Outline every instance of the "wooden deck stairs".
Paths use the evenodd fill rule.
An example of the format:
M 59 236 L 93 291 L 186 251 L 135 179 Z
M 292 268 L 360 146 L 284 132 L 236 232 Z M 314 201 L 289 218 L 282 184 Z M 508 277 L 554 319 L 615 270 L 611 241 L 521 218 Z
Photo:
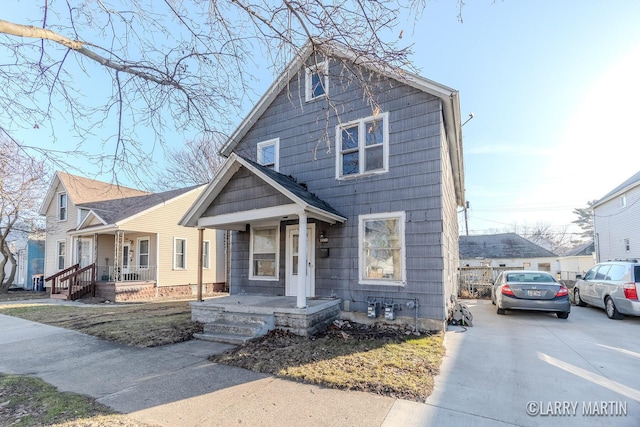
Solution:
M 44 282 L 51 282 L 51 289 L 50 298 L 59 299 L 74 301 L 87 295 L 95 296 L 96 274 L 96 265 L 94 263 L 83 268 L 77 264 L 46 278 Z

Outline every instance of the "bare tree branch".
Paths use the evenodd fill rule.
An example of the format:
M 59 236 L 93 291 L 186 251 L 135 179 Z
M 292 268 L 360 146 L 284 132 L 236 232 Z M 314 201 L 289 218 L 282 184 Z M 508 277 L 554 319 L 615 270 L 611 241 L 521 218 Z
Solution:
M 210 139 L 231 130 L 253 94 L 252 83 L 262 71 L 269 69 L 276 75 L 311 40 L 318 55 L 329 54 L 332 48 L 349 50 L 361 61 L 395 69 L 406 68 L 414 72 L 409 61 L 411 47 L 401 45 L 397 35 L 398 17 L 404 8 L 424 10 L 424 0 L 350 0 L 328 3 L 317 0 L 288 0 L 279 3 L 260 0 L 191 0 L 152 2 L 145 0 L 105 0 L 79 3 L 60 0 L 49 0 L 40 8 L 25 12 L 21 21 L 0 20 L 0 91 L 0 130 L 18 140 L 29 128 L 49 133 L 38 140 L 48 140 L 55 153 L 55 144 L 74 138 L 77 142 L 75 152 L 86 154 L 96 173 L 112 171 L 116 180 L 120 171 L 134 181 L 147 173 L 157 147 L 164 149 L 175 143 L 175 134 L 190 139 Z M 367 80 L 360 85 L 367 97 Z

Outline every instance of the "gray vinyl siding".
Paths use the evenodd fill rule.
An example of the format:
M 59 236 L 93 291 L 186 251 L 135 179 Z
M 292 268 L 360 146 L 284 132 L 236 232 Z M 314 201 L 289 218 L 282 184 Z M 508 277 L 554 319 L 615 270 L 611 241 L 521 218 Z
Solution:
M 601 262 L 616 259 L 640 259 L 640 183 L 633 187 L 624 192 L 617 195 L 594 209 L 594 226 L 597 261 Z M 620 194 L 626 194 L 626 207 L 620 207 Z M 627 253 L 625 249 L 625 239 L 629 239 L 630 249 Z
M 212 216 L 233 213 L 244 210 L 251 210 L 272 207 L 292 203 L 289 199 L 254 175 L 249 172 L 243 167 L 234 175 L 234 179 L 229 182 L 221 192 L 216 199 L 216 203 L 209 206 L 205 212 L 204 216 Z
M 455 289 L 458 253 L 456 206 L 452 175 L 444 132 L 442 105 L 438 98 L 395 81 L 385 80 L 380 83 L 381 91 L 376 96 L 382 112 L 389 112 L 389 173 L 336 180 L 336 133 L 337 119 L 332 112 L 326 125 L 327 99 L 304 103 L 304 73 L 298 80 L 295 76 L 234 149 L 239 155 L 256 160 L 256 143 L 274 138 L 280 138 L 279 172 L 296 178 L 299 183 L 305 183 L 310 191 L 328 203 L 348 220 L 343 224 L 317 223 L 316 232 L 325 231 L 330 242 L 326 244 L 316 243 L 316 248 L 330 248 L 329 258 L 315 257 L 316 296 L 328 296 L 334 292 L 340 298 L 351 301 L 351 310 L 366 311 L 367 296 L 385 297 L 403 303 L 408 299 L 419 298 L 419 317 L 446 319 L 446 302 Z M 358 215 L 405 211 L 406 286 L 360 285 L 358 278 Z M 249 281 L 249 232 L 235 232 L 233 239 L 231 293 L 246 292 L 275 295 L 284 293 L 285 222 L 281 222 L 280 282 Z M 373 115 L 372 108 L 364 101 L 360 89 L 352 83 L 342 86 L 340 80 L 334 77 L 330 81 L 330 96 L 339 106 L 341 124 Z M 250 206 L 253 202 L 239 195 L 228 202 Z M 330 75 L 339 74 L 332 61 Z

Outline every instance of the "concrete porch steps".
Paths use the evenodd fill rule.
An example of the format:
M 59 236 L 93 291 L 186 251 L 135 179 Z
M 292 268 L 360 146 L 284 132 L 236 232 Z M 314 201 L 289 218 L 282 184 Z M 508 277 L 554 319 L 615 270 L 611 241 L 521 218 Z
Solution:
M 204 324 L 204 329 L 202 333 L 194 334 L 195 338 L 203 340 L 227 343 L 232 344 L 242 344 L 254 338 L 265 335 L 271 330 L 275 329 L 275 316 L 251 313 L 227 312 L 217 312 L 213 319 Z

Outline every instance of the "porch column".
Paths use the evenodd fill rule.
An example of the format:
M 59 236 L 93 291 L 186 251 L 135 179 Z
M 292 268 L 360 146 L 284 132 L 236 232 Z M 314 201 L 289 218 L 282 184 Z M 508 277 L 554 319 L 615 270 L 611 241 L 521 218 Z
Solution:
M 122 257 L 124 238 L 124 231 L 118 229 L 115 233 L 115 241 L 114 256 L 113 273 L 114 281 L 119 282 L 121 278 L 120 275 L 120 270 L 122 261 Z
M 202 301 L 202 292 L 203 270 L 203 237 L 204 229 L 199 227 L 198 232 L 198 240 L 199 244 L 198 251 L 198 259 L 197 282 L 197 301 Z
M 297 308 L 305 308 L 306 306 L 307 269 L 307 216 L 306 212 L 299 213 L 299 231 L 298 254 L 298 279 L 297 302 Z

